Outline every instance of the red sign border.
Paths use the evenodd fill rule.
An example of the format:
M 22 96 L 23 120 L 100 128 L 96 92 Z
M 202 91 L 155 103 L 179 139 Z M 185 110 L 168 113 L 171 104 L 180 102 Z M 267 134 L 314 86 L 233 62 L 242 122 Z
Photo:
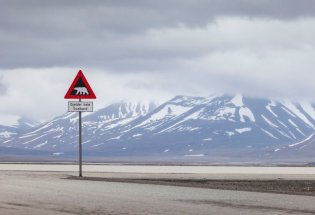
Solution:
M 79 71 L 76 76 L 67 92 L 65 96 L 63 97 L 66 99 L 96 99 L 96 94 L 95 96 L 94 92 L 90 86 L 82 71 L 83 70 L 79 70 Z M 81 78 L 85 85 L 89 93 L 89 95 L 71 95 L 71 93 L 73 90 L 79 78 Z

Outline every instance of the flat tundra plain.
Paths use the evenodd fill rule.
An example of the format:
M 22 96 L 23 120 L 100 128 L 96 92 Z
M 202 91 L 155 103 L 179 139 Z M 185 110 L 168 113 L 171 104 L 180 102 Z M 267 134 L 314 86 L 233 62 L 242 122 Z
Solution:
M 84 165 L 83 179 L 77 177 L 77 165 L 17 164 L 0 164 L 0 214 L 89 214 L 121 215 L 130 214 L 170 214 L 174 215 L 181 214 L 217 214 L 224 215 L 229 214 L 233 215 L 238 214 L 250 215 L 261 214 L 315 214 L 315 199 L 314 195 L 315 167 L 247 167 L 169 166 L 111 165 Z M 263 192 L 250 192 L 236 190 L 235 181 L 248 183 L 243 190 L 253 184 L 247 182 L 291 181 L 300 182 L 308 184 L 305 192 L 298 195 Z M 210 189 L 214 181 L 227 181 L 234 186 L 228 187 L 220 186 L 215 189 Z M 203 184 L 210 181 L 210 187 Z M 188 182 L 197 182 L 198 186 Z M 300 186 L 297 182 L 294 186 Z M 201 181 L 203 186 L 199 186 Z

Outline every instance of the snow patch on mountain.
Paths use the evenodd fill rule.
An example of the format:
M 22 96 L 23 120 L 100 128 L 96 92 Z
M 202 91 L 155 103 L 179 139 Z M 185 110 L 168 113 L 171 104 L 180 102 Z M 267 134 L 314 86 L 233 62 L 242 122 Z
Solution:
M 314 107 L 309 103 L 303 102 L 302 101 L 301 106 L 306 113 L 313 119 L 315 119 L 315 111 Z
M 268 123 L 271 127 L 278 128 L 280 127 L 278 126 L 272 122 L 263 115 L 260 116 L 267 122 L 265 123 Z
M 234 130 L 240 134 L 244 133 L 245 132 L 249 132 L 253 129 L 251 128 L 239 128 L 241 129 L 236 129 Z
M 270 104 L 269 102 L 268 105 L 267 104 L 266 108 L 274 117 L 278 118 L 278 115 L 271 109 L 277 106 L 278 105 L 274 102 L 276 101 L 271 100 Z
M 250 121 L 255 122 L 256 120 L 253 113 L 250 109 L 246 107 L 241 107 L 239 111 L 240 117 L 241 122 L 245 122 L 245 118 L 248 118 Z
M 289 147 L 293 147 L 304 143 L 306 142 L 315 136 L 315 132 L 314 134 L 312 134 L 308 137 L 305 139 L 299 142 L 292 144 L 289 145 Z
M 303 120 L 305 123 L 314 129 L 315 129 L 315 127 L 307 118 L 292 102 L 286 101 L 282 104 L 284 104 L 286 108 L 288 108 L 291 112 L 292 113 L 296 116 Z
M 9 138 L 13 136 L 14 135 L 15 135 L 17 134 L 13 132 L 3 131 L 4 132 L 0 132 L 0 138 Z
M 243 96 L 241 94 L 237 94 L 231 101 L 231 103 L 232 103 L 237 107 L 243 107 L 244 105 L 243 100 Z
M 230 118 L 234 118 L 236 109 L 234 108 L 228 107 L 224 107 L 219 109 L 217 110 L 219 111 L 216 111 L 215 119 L 217 120 Z M 209 118 L 212 119 L 214 118 Z
M 186 107 L 175 105 L 173 105 L 169 104 L 171 105 L 166 105 L 162 110 L 154 114 L 148 119 L 141 124 L 140 125 L 140 126 L 147 123 L 154 121 L 157 121 L 166 118 L 171 117 L 178 116 L 186 112 L 192 108 L 190 107 Z
M 272 134 L 264 129 L 261 128 L 262 131 L 269 136 L 275 139 L 280 139 L 276 137 Z

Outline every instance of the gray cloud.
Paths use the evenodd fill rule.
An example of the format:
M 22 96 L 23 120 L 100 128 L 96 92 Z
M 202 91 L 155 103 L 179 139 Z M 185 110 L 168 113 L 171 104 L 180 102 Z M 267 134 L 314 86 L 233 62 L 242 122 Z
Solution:
M 153 87 L 151 86 L 153 85 L 151 85 L 147 82 L 137 80 L 133 80 L 125 84 L 126 89 L 127 88 L 139 90 L 148 90 Z
M 3 76 L 0 75 L 0 95 L 5 95 L 8 89 L 8 87 L 5 83 L 3 79 Z
M 143 66 L 149 61 L 153 61 L 162 58 L 186 57 L 187 52 L 182 52 L 183 56 L 179 55 L 176 49 L 161 50 L 158 46 L 154 46 L 155 40 L 148 38 L 150 31 L 168 28 L 176 28 L 181 25 L 191 28 L 204 28 L 218 18 L 227 16 L 270 19 L 289 20 L 306 17 L 313 17 L 315 13 L 315 2 L 311 0 L 260 0 L 256 1 L 242 0 L 198 0 L 181 0 L 159 1 L 150 0 L 120 1 L 109 0 L 105 1 L 41 1 L 37 0 L 19 1 L 1 1 L 0 16 L 0 36 L 1 58 L 0 67 L 8 68 L 67 66 L 76 66 L 80 65 L 118 68 L 123 64 L 129 64 Z M 200 53 L 196 50 L 192 50 L 192 54 L 200 54 L 205 50 L 201 49 Z M 141 42 L 144 37 L 145 41 Z
M 20 1 L 14 0 L 8 1 L 0 0 L 0 75 L 4 75 L 0 80 L 1 101 L 8 105 L 1 107 L 0 112 L 15 113 L 26 115 L 30 114 L 32 118 L 45 119 L 65 111 L 63 96 L 78 69 L 82 67 L 96 91 L 98 107 L 122 99 L 148 99 L 163 101 L 177 94 L 200 95 L 207 95 L 217 92 L 225 92 L 229 93 L 242 92 L 248 95 L 315 100 L 314 96 L 315 38 L 315 0 L 172 0 L 164 1 L 142 0 L 119 0 L 95 1 L 75 0 L 64 1 L 34 0 Z M 55 104 L 44 108 L 37 105 L 39 100 L 44 104 Z M 26 83 L 33 83 L 31 87 Z

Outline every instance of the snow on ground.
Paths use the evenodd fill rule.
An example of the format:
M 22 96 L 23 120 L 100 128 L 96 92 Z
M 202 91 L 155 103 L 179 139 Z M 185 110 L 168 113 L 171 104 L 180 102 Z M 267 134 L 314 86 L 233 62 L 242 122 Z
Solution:
M 291 144 L 290 143 L 289 147 L 293 147 L 301 144 L 306 142 L 312 138 L 313 136 L 314 138 L 315 133 L 311 135 L 307 138 L 297 143 Z
M 230 117 L 228 118 L 233 118 L 235 115 L 235 108 L 225 107 L 223 108 L 221 108 L 216 111 L 216 119 L 224 119 Z
M 250 118 L 250 121 L 255 122 L 256 120 L 254 116 L 254 115 L 250 109 L 246 107 L 242 107 L 241 109 L 240 107 L 239 113 L 241 122 L 245 122 L 245 118 L 246 116 L 249 120 Z
M 276 117 L 278 117 L 278 115 L 272 110 L 273 109 L 271 108 L 276 106 L 276 103 L 273 101 L 270 102 L 272 103 L 269 103 L 266 107 L 267 110 L 270 110 L 268 111 Z
M 127 124 L 136 118 L 137 117 L 133 117 L 129 118 L 123 119 L 113 123 L 99 123 L 102 124 L 99 128 L 102 126 L 105 126 L 103 125 L 107 124 L 105 128 L 107 129 L 111 129 L 116 127 L 125 125 Z
M 5 131 L 4 132 L 0 132 L 0 137 L 9 138 L 13 135 L 17 134 L 16 133 Z
M 311 117 L 314 119 L 315 119 L 315 112 L 314 108 L 311 104 L 304 102 L 302 102 L 301 105 L 302 109 Z
M 31 137 L 37 135 L 35 134 L 28 134 L 26 135 L 20 136 L 19 138 L 21 139 Z
M 149 118 L 143 122 L 139 125 L 136 127 L 139 127 L 152 122 L 167 118 L 167 117 L 171 117 L 178 116 L 190 110 L 192 108 L 190 107 L 184 107 L 184 106 L 168 104 L 161 110 L 159 112 L 155 113 Z
M 26 135 L 36 134 L 36 133 L 49 127 L 53 125 L 53 122 L 50 122 L 48 123 L 43 126 L 39 128 L 34 131 L 27 133 Z
M 118 137 L 114 137 L 107 140 L 107 141 L 112 140 L 117 140 L 121 138 L 121 136 L 116 136 Z
M 242 133 L 251 131 L 252 129 L 248 127 L 249 128 L 244 128 L 236 129 L 234 130 L 240 134 L 242 134 Z
M 49 133 L 45 133 L 47 134 L 44 134 L 31 140 L 24 142 L 21 144 L 25 145 L 29 143 L 33 142 L 45 136 L 49 135 Z
M 47 139 L 44 143 L 39 144 L 34 147 L 35 148 L 40 148 L 48 143 Z
M 296 128 L 298 128 L 298 126 L 290 119 L 287 121 Z
M 236 134 L 235 133 L 230 131 L 225 131 L 225 132 L 228 136 L 232 136 Z
M 291 113 L 295 114 L 297 116 L 301 119 L 307 124 L 314 129 L 315 129 L 315 127 L 307 118 L 292 102 L 285 101 L 283 104 L 285 105 L 285 107 L 291 111 Z
M 70 113 L 66 113 L 64 117 L 61 119 L 68 119 L 72 117 L 76 117 L 78 114 L 75 112 L 68 112 Z
M 261 128 L 262 131 L 269 136 L 275 139 L 280 139 L 274 136 L 274 135 L 267 131 Z
M 189 155 L 183 155 L 186 157 L 202 157 L 206 155 L 204 154 L 193 154 Z
M 231 101 L 231 103 L 232 103 L 237 107 L 243 107 L 244 105 L 243 100 L 243 96 L 240 94 L 236 95 Z
M 57 152 L 53 153 L 54 156 L 58 156 L 64 154 L 63 152 Z
M 272 127 L 276 128 L 280 128 L 272 122 L 263 115 L 260 116 L 268 123 L 266 124 L 268 124 Z

